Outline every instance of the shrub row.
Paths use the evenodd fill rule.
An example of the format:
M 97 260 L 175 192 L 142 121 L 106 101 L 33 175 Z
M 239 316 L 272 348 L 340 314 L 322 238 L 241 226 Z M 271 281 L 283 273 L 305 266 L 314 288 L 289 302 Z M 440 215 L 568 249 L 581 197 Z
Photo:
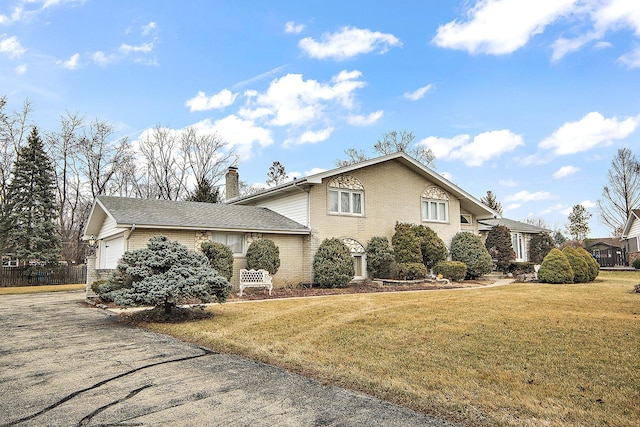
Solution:
M 592 255 L 583 248 L 575 248 L 568 246 L 561 251 L 554 247 L 543 260 L 538 275 L 538 281 L 548 283 L 586 283 L 595 280 L 599 272 L 599 265 Z

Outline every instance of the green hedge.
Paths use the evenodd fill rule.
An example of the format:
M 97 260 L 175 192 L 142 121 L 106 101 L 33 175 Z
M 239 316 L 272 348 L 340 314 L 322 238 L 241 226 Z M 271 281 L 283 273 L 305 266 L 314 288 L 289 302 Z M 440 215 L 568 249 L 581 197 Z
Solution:
M 427 275 L 427 271 L 425 265 L 416 261 L 415 263 L 401 263 L 397 264 L 397 273 L 400 278 L 404 280 L 409 280 L 424 279 Z
M 441 275 L 445 278 L 449 279 L 453 281 L 459 281 L 463 280 L 466 276 L 467 270 L 467 266 L 463 262 L 455 261 L 441 261 L 434 266 L 433 269 L 434 274 Z

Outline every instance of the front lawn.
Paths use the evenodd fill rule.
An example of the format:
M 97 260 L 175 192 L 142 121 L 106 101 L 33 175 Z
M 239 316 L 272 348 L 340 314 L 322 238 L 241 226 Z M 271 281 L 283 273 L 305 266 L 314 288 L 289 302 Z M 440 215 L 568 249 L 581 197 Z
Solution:
M 315 298 L 217 305 L 210 309 L 216 314 L 211 319 L 185 324 L 148 324 L 147 327 L 220 351 L 241 355 L 285 368 L 327 382 L 367 393 L 424 412 L 467 425 L 556 425 L 569 426 L 590 425 L 635 426 L 640 424 L 640 296 L 630 292 L 640 280 L 640 272 L 614 273 L 602 272 L 595 283 L 574 285 L 516 284 L 501 287 L 403 293 L 357 294 Z

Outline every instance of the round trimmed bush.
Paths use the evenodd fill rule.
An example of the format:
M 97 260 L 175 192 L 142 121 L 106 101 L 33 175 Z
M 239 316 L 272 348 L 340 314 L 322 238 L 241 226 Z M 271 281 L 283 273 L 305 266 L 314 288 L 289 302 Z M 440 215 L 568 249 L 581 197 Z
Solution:
M 632 264 L 633 268 L 638 269 L 640 269 L 640 258 L 636 258 L 633 262 Z
M 397 272 L 398 276 L 404 280 L 411 280 L 422 279 L 426 278 L 427 274 L 427 270 L 424 264 L 419 262 L 417 263 L 401 263 L 397 264 Z
M 254 269 L 256 270 L 263 269 L 267 271 L 272 275 L 276 274 L 280 266 L 279 249 L 272 240 L 262 238 L 254 241 L 248 247 L 246 254 L 247 265 L 248 269 Z
M 558 248 L 553 248 L 545 257 L 538 272 L 538 279 L 540 282 L 547 283 L 561 284 L 566 283 L 572 283 L 574 278 L 574 274 L 570 264 L 566 256 Z
M 412 224 L 404 223 L 396 223 L 395 228 L 395 232 L 392 238 L 393 251 L 397 264 L 406 263 L 411 263 L 422 262 L 421 245 L 420 239 L 416 234 Z
M 594 257 L 585 248 L 579 248 L 575 250 L 587 263 L 589 270 L 589 281 L 591 282 L 595 280 L 599 273 L 600 266 Z
M 569 262 L 574 273 L 573 283 L 586 283 L 590 281 L 589 278 L 590 278 L 589 267 L 587 263 L 581 255 L 577 251 L 577 250 L 570 246 L 568 246 L 563 249 L 563 253 L 566 257 Z
M 461 281 L 466 277 L 467 267 L 463 262 L 455 261 L 440 261 L 433 267 L 433 271 L 435 275 L 441 274 L 445 278 L 449 279 L 453 281 Z
M 222 243 L 211 241 L 207 241 L 201 244 L 201 252 L 206 256 L 210 263 L 211 267 L 228 280 L 231 280 L 233 273 L 233 254 L 230 248 Z
M 314 282 L 322 287 L 331 288 L 344 286 L 352 280 L 355 274 L 354 262 L 350 252 L 346 245 L 339 238 L 333 238 L 329 239 L 325 239 L 320 245 L 314 257 L 313 266 L 313 272 Z
M 467 232 L 458 232 L 453 238 L 451 242 L 451 257 L 453 261 L 459 261 L 464 263 L 467 267 L 466 278 L 474 279 L 484 274 L 492 272 L 493 264 L 491 256 L 484 245 L 480 237 L 474 234 Z
M 367 269 L 373 278 L 391 278 L 394 270 L 395 259 L 387 238 L 379 236 L 374 236 L 369 241 L 366 248 Z

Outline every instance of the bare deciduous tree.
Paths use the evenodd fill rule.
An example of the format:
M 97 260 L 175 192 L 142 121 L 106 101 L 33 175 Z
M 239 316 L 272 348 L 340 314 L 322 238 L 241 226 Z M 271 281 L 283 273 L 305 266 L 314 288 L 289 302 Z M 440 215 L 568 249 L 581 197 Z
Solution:
M 195 127 L 187 127 L 181 134 L 182 151 L 186 157 L 187 164 L 191 171 L 196 182 L 196 186 L 202 186 L 206 180 L 212 187 L 216 187 L 222 179 L 229 165 L 238 161 L 235 152 L 219 134 L 199 134 Z
M 609 228 L 613 236 L 621 236 L 623 228 L 632 210 L 640 206 L 640 163 L 636 157 L 629 148 L 621 148 L 617 152 L 611 163 L 608 173 L 608 184 L 603 188 L 602 197 L 597 203 L 601 222 Z
M 417 146 L 409 147 L 415 138 L 414 133 L 405 130 L 397 131 L 394 130 L 389 132 L 383 133 L 382 138 L 375 143 L 373 147 L 375 153 L 381 156 L 401 152 L 405 153 L 427 166 L 432 167 L 435 156 L 430 148 L 423 146 Z M 367 160 L 369 158 L 364 151 L 351 148 L 344 151 L 350 159 L 344 160 L 338 160 L 335 164 L 339 167 L 347 166 L 359 162 Z
M 11 179 L 11 170 L 15 161 L 18 150 L 25 140 L 31 124 L 30 114 L 34 111 L 31 103 L 28 99 L 24 101 L 21 111 L 14 111 L 10 113 L 6 111 L 7 100 L 6 95 L 0 98 L 0 208 L 4 205 L 6 198 L 6 192 Z

